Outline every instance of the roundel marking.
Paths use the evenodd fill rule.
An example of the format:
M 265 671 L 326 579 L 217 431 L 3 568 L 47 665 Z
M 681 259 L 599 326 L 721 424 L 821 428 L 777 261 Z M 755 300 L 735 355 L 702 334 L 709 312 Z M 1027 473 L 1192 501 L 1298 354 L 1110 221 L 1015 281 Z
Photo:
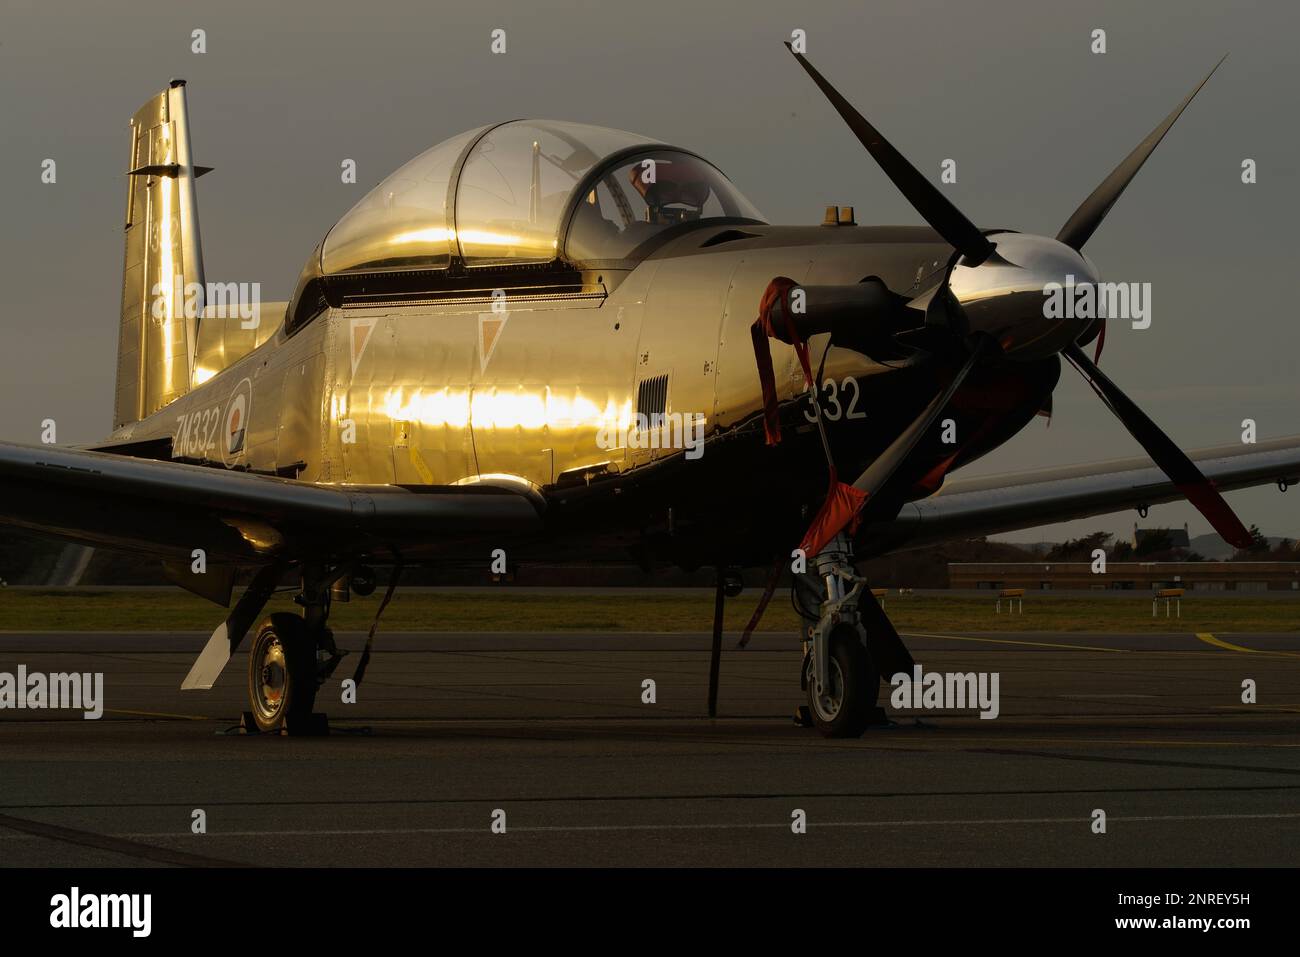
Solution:
M 251 381 L 245 378 L 236 388 L 227 402 L 222 433 L 222 443 L 223 459 L 228 466 L 244 452 L 249 424 L 252 398 Z

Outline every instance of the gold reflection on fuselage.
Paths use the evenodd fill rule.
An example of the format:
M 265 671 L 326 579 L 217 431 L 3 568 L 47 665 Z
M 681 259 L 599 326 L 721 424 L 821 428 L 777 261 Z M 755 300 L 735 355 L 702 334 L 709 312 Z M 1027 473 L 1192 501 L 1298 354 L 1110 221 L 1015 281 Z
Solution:
M 465 428 L 469 421 L 469 392 L 462 390 L 452 390 L 445 387 L 439 390 L 414 389 L 409 396 L 400 388 L 386 390 L 380 407 L 390 420 L 416 422 L 427 427 L 442 427 Z
M 415 422 L 427 427 L 465 428 L 472 421 L 474 429 L 520 429 L 528 431 L 626 430 L 631 420 L 631 401 L 620 404 L 608 399 L 603 408 L 594 401 L 582 395 L 558 395 L 549 387 L 538 391 L 510 390 L 489 386 L 466 390 L 444 388 L 433 390 L 416 389 L 409 392 L 400 388 L 386 390 L 380 406 L 391 420 Z

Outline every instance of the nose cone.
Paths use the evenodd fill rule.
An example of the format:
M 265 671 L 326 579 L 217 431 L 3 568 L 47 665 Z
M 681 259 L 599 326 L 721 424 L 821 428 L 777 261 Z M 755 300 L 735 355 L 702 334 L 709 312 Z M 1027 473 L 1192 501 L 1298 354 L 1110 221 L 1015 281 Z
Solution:
M 994 337 L 1008 357 L 1024 360 L 1040 359 L 1059 352 L 1084 335 L 1095 320 L 1091 318 L 1063 318 L 1059 296 L 1068 294 L 1070 287 L 1096 283 L 1099 277 L 1094 265 L 1078 251 L 1051 238 L 1019 233 L 1001 233 L 988 237 L 995 243 L 995 250 L 985 261 L 975 266 L 966 265 L 964 259 L 957 261 L 949 278 L 949 288 L 961 307 L 967 334 L 978 332 Z

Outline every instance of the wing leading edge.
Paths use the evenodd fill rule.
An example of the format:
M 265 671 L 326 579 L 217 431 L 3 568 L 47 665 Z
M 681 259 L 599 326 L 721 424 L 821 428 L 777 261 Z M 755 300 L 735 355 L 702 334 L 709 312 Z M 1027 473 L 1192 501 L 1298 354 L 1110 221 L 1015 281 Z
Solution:
M 266 563 L 276 557 L 310 556 L 323 560 L 364 551 L 455 543 L 498 534 L 526 534 L 542 530 L 541 502 L 517 490 L 491 486 L 447 486 L 416 491 L 392 486 L 317 485 L 261 475 L 73 449 L 0 443 L 0 522 L 79 542 L 188 560 L 194 548 L 203 548 L 212 561 Z M 938 494 L 905 505 L 893 522 L 870 526 L 863 537 L 873 553 L 953 538 L 994 534 L 1182 499 L 1181 493 L 1148 458 L 1138 458 L 947 482 Z M 1190 457 L 1222 492 L 1273 483 L 1300 484 L 1300 435 L 1247 446 L 1229 446 L 1193 451 Z
M 869 541 L 885 541 L 891 549 L 957 538 L 990 535 L 1183 499 L 1182 494 L 1149 458 L 1139 457 L 1075 466 L 947 482 L 937 494 L 905 505 L 893 522 L 872 527 L 864 537 Z M 1218 447 L 1193 451 L 1188 455 L 1221 492 L 1275 483 L 1290 485 L 1300 483 L 1300 435 L 1256 444 Z
M 275 556 L 310 556 L 321 560 L 378 548 L 452 543 L 498 533 L 526 534 L 542 527 L 538 503 L 516 490 L 485 486 L 451 486 L 414 490 L 391 486 L 320 485 L 235 471 L 66 448 L 0 443 L 0 522 L 78 542 L 189 560 L 192 550 L 202 547 L 210 560 L 263 563 Z

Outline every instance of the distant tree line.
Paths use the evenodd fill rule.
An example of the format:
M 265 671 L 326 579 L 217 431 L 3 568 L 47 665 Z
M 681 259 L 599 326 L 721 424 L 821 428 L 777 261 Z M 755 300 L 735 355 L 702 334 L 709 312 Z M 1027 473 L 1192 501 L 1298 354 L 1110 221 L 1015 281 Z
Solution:
M 948 588 L 948 564 L 963 562 L 1088 562 L 1096 548 L 1105 549 L 1109 561 L 1204 561 L 1203 556 L 1188 548 L 1174 546 L 1166 530 L 1157 529 L 1144 532 L 1137 547 L 1102 530 L 1050 546 L 1045 551 L 981 538 L 956 540 L 900 551 L 859 564 L 863 572 L 876 587 Z M 614 564 L 524 567 L 519 570 L 516 584 L 567 586 L 707 586 L 713 584 L 713 569 L 705 568 L 690 572 L 668 568 L 646 573 L 630 561 L 625 565 Z M 66 544 L 19 529 L 0 526 L 0 580 L 9 584 L 45 585 Z M 167 585 L 158 561 L 143 555 L 97 549 L 81 580 L 82 585 Z M 489 583 L 485 564 L 408 569 L 402 580 L 409 585 L 476 585 Z M 1233 561 L 1300 561 L 1300 543 L 1286 538 L 1271 544 L 1256 526 L 1251 525 L 1252 546 L 1235 552 Z M 748 569 L 744 575 L 746 586 L 762 586 L 768 574 L 764 569 Z

